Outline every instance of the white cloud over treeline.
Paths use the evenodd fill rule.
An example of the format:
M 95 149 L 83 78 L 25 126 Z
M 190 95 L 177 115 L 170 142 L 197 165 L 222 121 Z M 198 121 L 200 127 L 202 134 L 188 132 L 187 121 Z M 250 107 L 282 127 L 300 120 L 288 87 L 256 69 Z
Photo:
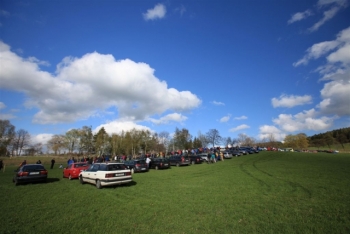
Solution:
M 57 69 L 54 74 L 41 70 L 39 65 L 46 64 L 32 57 L 29 59 L 23 58 L 10 50 L 10 46 L 0 40 L 0 88 L 19 92 L 26 95 L 25 107 L 39 109 L 34 117 L 33 122 L 44 124 L 67 123 L 89 118 L 100 111 L 105 111 L 109 108 L 117 109 L 117 117 L 114 121 L 128 122 L 149 121 L 153 115 L 160 116 L 160 120 L 152 119 L 152 122 L 162 123 L 170 121 L 183 121 L 187 118 L 180 113 L 200 106 L 201 101 L 197 96 L 189 91 L 180 91 L 174 88 L 169 88 L 166 82 L 159 79 L 153 74 L 155 70 L 145 63 L 133 61 L 129 59 L 117 60 L 110 54 L 101 54 L 97 52 L 89 53 L 79 58 L 71 57 L 64 58 L 61 63 L 57 65 Z M 167 116 L 162 116 L 167 111 Z

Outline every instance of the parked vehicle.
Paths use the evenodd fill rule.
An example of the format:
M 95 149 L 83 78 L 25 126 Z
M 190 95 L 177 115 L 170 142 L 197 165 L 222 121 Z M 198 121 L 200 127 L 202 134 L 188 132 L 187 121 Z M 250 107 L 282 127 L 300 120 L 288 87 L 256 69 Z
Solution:
M 133 175 L 136 172 L 147 172 L 149 170 L 146 161 L 143 159 L 132 159 L 134 160 L 129 160 L 124 162 L 124 163 L 128 170 L 129 168 L 131 172 Z
M 226 151 L 226 152 L 223 153 L 224 160 L 225 159 L 231 159 L 232 158 L 232 154 L 231 153 Z
M 232 156 L 236 157 L 241 156 L 241 155 L 240 151 L 236 150 L 232 150 L 228 151 L 232 154 Z
M 88 183 L 95 184 L 98 189 L 100 189 L 105 186 L 110 186 L 123 184 L 132 182 L 132 176 L 130 170 L 126 168 L 125 164 L 119 163 L 97 163 L 90 165 L 90 167 L 84 171 L 80 172 L 79 179 L 81 184 Z
M 26 164 L 15 170 L 15 174 L 12 180 L 16 186 L 20 184 L 21 183 L 42 182 L 46 182 L 48 174 L 48 172 L 44 167 L 43 165 L 39 164 Z
M 189 155 L 188 157 L 189 159 L 191 164 L 201 164 L 203 161 L 201 156 L 195 155 Z
M 186 165 L 190 165 L 190 158 L 189 160 L 188 156 L 184 156 L 174 155 L 175 156 L 170 156 L 169 158 L 169 162 L 171 166 L 174 165 L 178 167 L 181 166 Z
M 81 162 L 77 163 L 73 163 L 69 165 L 65 168 L 64 167 L 63 174 L 63 178 L 68 178 L 70 180 L 77 178 L 79 178 L 79 176 L 80 172 L 89 168 L 89 164 L 86 162 Z
M 208 162 L 208 153 L 199 153 L 201 154 L 197 154 L 197 156 L 201 157 L 202 161 L 204 162 Z
M 170 164 L 168 159 L 164 158 L 152 158 L 150 164 L 149 163 L 149 168 L 155 169 L 156 170 L 161 169 L 165 169 L 170 168 Z

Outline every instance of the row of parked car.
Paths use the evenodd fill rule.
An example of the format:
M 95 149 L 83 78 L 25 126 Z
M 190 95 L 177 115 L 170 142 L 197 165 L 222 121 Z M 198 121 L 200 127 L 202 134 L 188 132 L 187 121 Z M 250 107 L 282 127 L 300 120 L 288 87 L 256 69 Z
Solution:
M 70 180 L 78 178 L 81 184 L 88 183 L 94 184 L 99 189 L 106 186 L 118 185 L 128 183 L 132 181 L 132 174 L 136 172 L 147 172 L 151 168 L 156 170 L 161 169 L 166 169 L 172 166 L 183 166 L 193 164 L 200 164 L 204 162 L 208 162 L 208 152 L 195 155 L 175 155 L 165 158 L 152 158 L 148 166 L 145 159 L 135 159 L 122 162 L 108 162 L 89 164 L 86 162 L 77 162 L 69 164 L 66 168 L 63 169 L 63 178 L 67 178 Z M 17 185 L 21 183 L 47 181 L 48 171 L 40 164 L 27 164 L 22 166 L 17 170 L 15 170 L 15 175 L 13 178 L 13 182 Z M 221 154 L 225 159 L 235 157 L 242 155 L 254 152 L 246 149 L 240 149 L 238 150 L 226 151 Z

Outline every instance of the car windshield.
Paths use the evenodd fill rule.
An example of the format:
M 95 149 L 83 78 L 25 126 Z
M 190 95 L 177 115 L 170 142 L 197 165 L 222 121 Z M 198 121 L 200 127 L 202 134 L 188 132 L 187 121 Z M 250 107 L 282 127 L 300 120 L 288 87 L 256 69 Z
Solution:
M 83 164 L 75 164 L 74 167 L 75 168 L 85 167 L 89 164 L 85 163 L 81 163 Z
M 24 166 L 22 170 L 25 172 L 34 171 L 42 171 L 46 169 L 41 165 L 27 165 L 25 166 Z
M 145 164 L 146 163 L 145 160 L 135 160 L 135 164 Z
M 123 164 L 110 164 L 107 166 L 107 170 L 110 171 L 118 170 L 122 170 L 126 169 L 126 166 Z

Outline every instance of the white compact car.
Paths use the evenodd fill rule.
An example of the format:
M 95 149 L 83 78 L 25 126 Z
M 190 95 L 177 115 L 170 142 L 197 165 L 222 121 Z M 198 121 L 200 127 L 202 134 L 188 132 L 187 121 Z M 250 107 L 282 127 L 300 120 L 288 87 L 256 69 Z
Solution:
M 96 163 L 91 165 L 87 170 L 81 171 L 79 175 L 79 179 L 81 184 L 88 183 L 95 184 L 98 189 L 99 189 L 105 186 L 110 186 L 123 184 L 132 182 L 132 176 L 130 170 L 126 168 L 125 164 L 119 163 Z

